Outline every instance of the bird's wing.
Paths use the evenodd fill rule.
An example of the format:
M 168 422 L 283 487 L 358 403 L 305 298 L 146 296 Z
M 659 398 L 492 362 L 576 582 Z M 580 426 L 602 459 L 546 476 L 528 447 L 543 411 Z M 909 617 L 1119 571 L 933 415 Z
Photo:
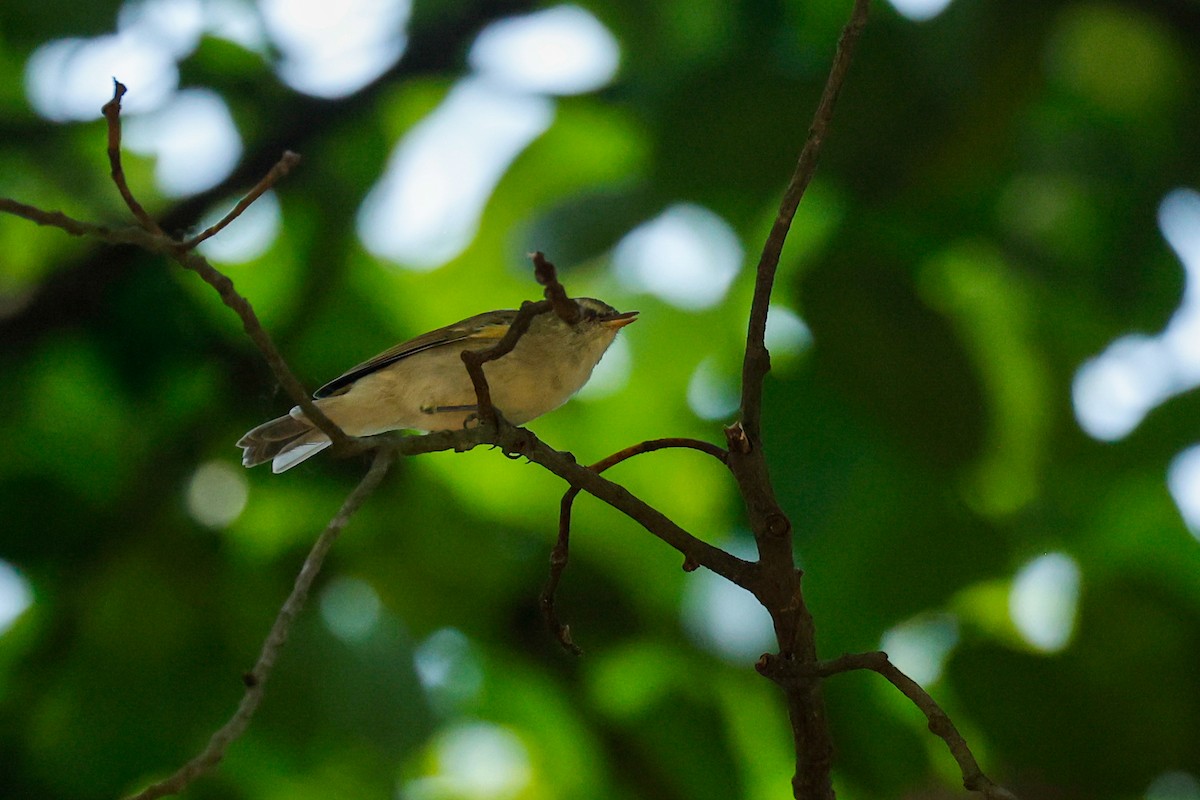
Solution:
M 510 310 L 481 314 L 430 332 L 401 343 L 352 368 L 340 376 L 321 387 L 314 393 L 314 397 L 320 399 L 341 393 L 361 378 L 415 354 L 424 351 L 466 341 L 482 341 L 497 340 L 505 335 L 516 312 Z

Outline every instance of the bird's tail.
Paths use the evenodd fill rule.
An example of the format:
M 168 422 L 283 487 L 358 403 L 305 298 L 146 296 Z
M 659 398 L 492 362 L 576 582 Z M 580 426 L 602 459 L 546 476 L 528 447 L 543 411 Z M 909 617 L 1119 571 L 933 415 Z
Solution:
M 244 450 L 242 462 L 245 467 L 253 467 L 268 461 L 272 461 L 272 472 L 279 473 L 285 471 L 323 450 L 331 444 L 328 436 L 318 429 L 295 409 L 294 415 L 283 416 L 260 425 L 245 434 L 236 444 Z

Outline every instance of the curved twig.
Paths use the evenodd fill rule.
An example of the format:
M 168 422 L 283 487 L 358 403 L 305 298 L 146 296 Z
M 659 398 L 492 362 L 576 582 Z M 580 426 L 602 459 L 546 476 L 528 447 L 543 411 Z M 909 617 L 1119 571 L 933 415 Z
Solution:
M 846 654 L 820 664 L 817 672 L 822 678 L 854 670 L 868 670 L 880 674 L 910 700 L 927 717 L 929 730 L 944 741 L 960 769 L 964 787 L 970 791 L 979 792 L 987 800 L 1016 800 L 1016 796 L 1003 787 L 995 783 L 983 773 L 968 745 L 947 714 L 924 688 L 905 674 L 891 662 L 885 652 Z
M 265 685 L 272 672 L 277 658 L 289 635 L 292 624 L 304 605 L 312 585 L 332 545 L 352 517 L 382 480 L 395 457 L 395 450 L 381 447 L 377 452 L 369 470 L 329 522 L 312 547 L 297 577 L 292 591 L 280 609 L 254 666 L 243 678 L 246 688 L 235 714 L 212 735 L 205 749 L 167 778 L 130 797 L 129 800 L 150 800 L 178 793 L 195 780 L 213 769 L 224 757 L 229 747 L 247 728 L 263 697 Z
M 280 162 L 218 223 L 198 236 L 183 242 L 165 234 L 133 196 L 126 182 L 121 162 L 121 100 L 127 88 L 114 78 L 114 96 L 102 109 L 107 122 L 107 145 L 113 180 L 129 208 L 151 240 L 147 243 L 138 242 L 152 251 L 166 254 L 186 269 L 194 272 L 217 291 L 224 304 L 239 315 L 246 333 L 255 343 L 285 391 L 311 421 L 329 437 L 338 451 L 347 454 L 360 451 L 362 446 L 356 444 L 316 406 L 309 394 L 294 374 L 259 321 L 249 301 L 235 290 L 232 280 L 191 250 L 195 246 L 233 221 L 268 188 L 300 161 L 298 154 L 286 152 Z M 76 223 L 74 231 L 63 227 L 76 235 L 95 235 L 108 241 L 116 241 L 93 226 L 84 234 L 85 228 Z
M 249 206 L 290 172 L 301 160 L 300 155 L 291 151 L 285 151 L 280 159 L 258 183 L 220 220 L 200 233 L 184 241 L 180 246 L 184 249 L 192 249 L 221 231 L 244 212 Z
M 555 596 L 563 573 L 568 564 L 571 517 L 574 500 L 582 490 L 580 486 L 572 485 L 564 494 L 560 503 L 560 511 L 558 536 L 550 558 L 550 573 L 546 584 L 539 598 L 539 604 L 545 621 L 551 633 L 567 651 L 578 656 L 581 651 L 571 638 L 569 625 L 560 622 L 555 607 Z M 677 437 L 644 441 L 621 450 L 587 468 L 598 474 L 636 455 L 669 448 L 686 448 L 704 452 L 726 464 L 728 453 L 718 446 L 701 440 Z M 690 565 L 694 562 L 685 561 L 685 565 Z
M 109 159 L 112 179 L 127 206 L 143 229 L 154 234 L 164 235 L 162 230 L 135 198 L 126 181 L 121 160 L 121 124 L 120 120 L 121 100 L 128 88 L 115 78 L 113 98 L 100 109 L 107 122 L 108 137 L 107 142 L 107 154 Z
M 769 354 L 764 344 L 767 314 L 775 276 L 784 243 L 799 204 L 815 172 L 821 147 L 832 117 L 834 108 L 850 66 L 856 44 L 867 20 L 869 0 L 855 0 L 853 12 L 841 35 L 834 61 L 794 172 L 785 191 L 778 214 L 766 241 L 757 266 L 742 375 L 741 423 L 752 442 L 758 442 L 761 434 L 761 410 L 763 379 L 770 368 Z

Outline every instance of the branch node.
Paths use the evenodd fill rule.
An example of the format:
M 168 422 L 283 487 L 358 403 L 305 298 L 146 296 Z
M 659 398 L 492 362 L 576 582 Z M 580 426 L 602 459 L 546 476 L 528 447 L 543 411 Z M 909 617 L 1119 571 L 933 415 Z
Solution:
M 741 422 L 736 422 L 731 425 L 723 428 L 730 451 L 744 454 L 748 454 L 752 449 L 752 445 Z
M 696 571 L 700 567 L 699 563 L 689 556 L 684 559 L 682 566 L 682 571 L 689 573 Z

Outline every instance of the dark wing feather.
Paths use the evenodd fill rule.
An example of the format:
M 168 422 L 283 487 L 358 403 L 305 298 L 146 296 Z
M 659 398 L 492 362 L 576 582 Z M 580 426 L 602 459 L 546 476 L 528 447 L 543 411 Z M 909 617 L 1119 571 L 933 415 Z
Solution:
M 320 399 L 338 394 L 363 377 L 417 353 L 471 339 L 486 339 L 493 340 L 503 335 L 503 329 L 509 325 L 516 312 L 511 310 L 482 313 L 457 323 L 426 333 L 397 345 L 352 368 L 337 378 L 322 386 L 314 393 L 314 397 Z

